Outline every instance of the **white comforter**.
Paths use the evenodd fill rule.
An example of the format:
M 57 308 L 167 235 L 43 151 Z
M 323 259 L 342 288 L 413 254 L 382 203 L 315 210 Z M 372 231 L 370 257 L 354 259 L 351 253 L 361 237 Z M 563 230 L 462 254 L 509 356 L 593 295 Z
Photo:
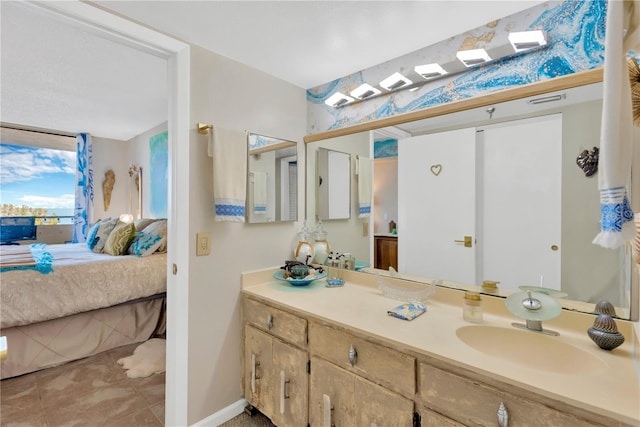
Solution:
M 53 256 L 53 273 L 44 274 L 31 270 L 7 271 L 0 273 L 0 328 L 6 328 L 38 322 L 113 305 L 135 299 L 145 297 L 166 291 L 166 253 L 144 257 L 128 256 L 113 256 L 106 254 L 95 254 L 84 244 L 62 244 L 60 245 L 47 245 L 47 249 Z

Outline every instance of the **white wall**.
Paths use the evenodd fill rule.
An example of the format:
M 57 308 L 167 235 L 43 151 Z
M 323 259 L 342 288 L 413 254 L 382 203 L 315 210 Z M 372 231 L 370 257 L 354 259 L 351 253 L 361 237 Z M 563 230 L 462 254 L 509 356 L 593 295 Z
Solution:
M 94 191 L 94 199 L 93 216 L 90 220 L 91 224 L 99 219 L 110 217 L 117 217 L 128 210 L 129 190 L 129 179 L 128 170 L 130 163 L 128 151 L 129 149 L 126 141 L 116 140 L 96 137 L 92 137 L 93 147 Z M 115 176 L 115 182 L 111 198 L 110 206 L 108 211 L 104 210 L 103 191 L 102 185 L 105 178 L 105 172 L 110 169 L 114 170 Z
M 374 160 L 374 204 L 373 208 L 374 222 L 374 233 L 389 233 L 389 222 L 393 220 L 397 227 L 401 227 L 398 223 L 398 160 L 396 156 L 391 158 L 382 158 Z
M 304 150 L 303 138 L 306 124 L 306 94 L 304 90 L 248 67 L 193 45 L 191 52 L 190 112 L 192 127 L 189 150 L 190 213 L 189 224 L 189 283 L 179 284 L 189 287 L 189 328 L 188 371 L 188 420 L 191 425 L 242 398 L 241 383 L 241 329 L 239 308 L 241 272 L 280 265 L 289 257 L 292 241 L 300 224 L 294 222 L 255 224 L 215 222 L 212 189 L 212 160 L 207 154 L 207 137 L 194 130 L 197 122 L 211 123 L 216 126 L 246 130 L 298 142 L 299 149 Z M 212 239 L 211 256 L 195 257 L 196 235 L 198 231 L 210 232 Z M 303 189 L 305 173 L 301 163 L 298 188 Z M 300 195 L 299 212 L 304 212 L 302 202 L 305 198 Z

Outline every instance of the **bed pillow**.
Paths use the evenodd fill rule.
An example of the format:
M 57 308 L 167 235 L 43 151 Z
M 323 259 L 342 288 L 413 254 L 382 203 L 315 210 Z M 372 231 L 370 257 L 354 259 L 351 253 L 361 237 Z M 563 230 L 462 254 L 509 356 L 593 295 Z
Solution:
M 95 243 L 93 243 L 92 251 L 95 253 L 102 253 L 107 240 L 111 232 L 115 227 L 118 222 L 118 218 L 113 218 L 113 219 L 102 221 L 99 223 L 97 232 L 94 239 Z
M 92 250 L 96 243 L 97 242 L 96 237 L 99 227 L 101 220 L 98 220 L 91 228 L 89 233 L 88 234 L 86 241 L 87 246 Z
M 141 232 L 136 232 L 134 237 L 128 248 L 127 253 L 131 255 L 142 257 L 150 255 L 157 251 L 160 246 L 164 244 L 166 240 L 166 236 L 161 236 L 154 234 L 149 234 Z
M 165 238 L 162 243 L 158 249 L 158 252 L 166 252 L 167 248 L 166 246 L 167 226 L 167 219 L 162 219 L 154 222 L 143 229 L 142 232 L 146 234 L 151 234 L 160 236 Z
M 118 222 L 109 235 L 104 246 L 103 252 L 112 255 L 117 256 L 126 254 L 129 246 L 135 234 L 135 225 L 131 223 Z
M 158 221 L 158 219 L 152 218 L 142 218 L 134 221 L 136 232 L 140 232 L 141 231 L 149 225 L 156 221 Z

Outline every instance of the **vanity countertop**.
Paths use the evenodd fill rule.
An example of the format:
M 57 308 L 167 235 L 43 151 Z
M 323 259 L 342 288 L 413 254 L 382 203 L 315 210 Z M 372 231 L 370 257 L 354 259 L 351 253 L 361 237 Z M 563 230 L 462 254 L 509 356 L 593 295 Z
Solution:
M 402 302 L 384 297 L 376 286 L 373 275 L 355 272 L 345 272 L 345 286 L 336 288 L 327 288 L 323 280 L 312 282 L 309 286 L 295 287 L 272 278 L 274 269 L 243 274 L 243 293 L 276 303 L 310 317 L 328 321 L 377 338 L 392 345 L 398 344 L 405 349 L 472 370 L 498 380 L 630 425 L 640 425 L 640 372 L 638 366 L 638 339 L 630 322 L 617 320 L 619 328 L 626 338 L 625 344 L 611 351 L 600 350 L 589 338 L 586 331 L 595 318 L 590 315 L 565 311 L 558 317 L 542 323 L 545 329 L 553 329 L 561 334 L 557 337 L 549 337 L 578 348 L 600 362 L 594 368 L 575 369 L 576 361 L 569 361 L 572 372 L 563 369 L 562 365 L 569 366 L 566 361 L 546 350 L 545 358 L 558 357 L 558 367 L 539 369 L 511 360 L 507 357 L 495 357 L 476 350 L 457 338 L 456 330 L 461 327 L 475 325 L 462 320 L 462 291 L 439 288 L 427 303 L 427 312 L 411 321 L 402 320 L 386 315 L 387 311 Z M 504 299 L 484 295 L 484 319 L 482 325 L 514 329 L 510 323 L 523 321 L 504 309 Z
M 398 236 L 398 234 L 396 233 L 374 233 L 374 237 L 392 237 L 397 238 Z

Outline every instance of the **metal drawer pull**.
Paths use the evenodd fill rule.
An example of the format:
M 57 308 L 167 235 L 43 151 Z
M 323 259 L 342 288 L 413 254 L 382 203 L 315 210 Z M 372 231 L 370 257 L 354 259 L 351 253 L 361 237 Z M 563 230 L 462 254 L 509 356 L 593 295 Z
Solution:
M 256 357 L 255 353 L 251 353 L 251 392 L 255 394 L 255 389 L 257 374 L 257 365 L 259 365 L 259 363 L 256 359 Z
M 336 425 L 332 423 L 332 411 L 335 409 L 331 403 L 330 398 L 327 394 L 323 394 L 323 427 L 333 427 Z
M 290 380 L 285 378 L 287 377 L 286 376 L 284 370 L 281 370 L 280 375 L 280 414 L 284 414 L 285 412 L 285 399 L 288 399 L 290 397 L 288 391 L 287 389 L 286 391 L 287 386 L 290 382 Z
M 273 326 L 273 318 L 271 314 L 268 314 L 266 321 L 266 328 L 269 330 L 271 330 Z
M 498 408 L 497 413 L 497 419 L 499 427 L 508 427 L 509 419 L 508 412 L 503 402 L 501 402 Z
M 351 345 L 349 350 L 348 353 L 348 359 L 351 365 L 353 366 L 356 364 L 357 360 L 357 352 L 355 348 Z

